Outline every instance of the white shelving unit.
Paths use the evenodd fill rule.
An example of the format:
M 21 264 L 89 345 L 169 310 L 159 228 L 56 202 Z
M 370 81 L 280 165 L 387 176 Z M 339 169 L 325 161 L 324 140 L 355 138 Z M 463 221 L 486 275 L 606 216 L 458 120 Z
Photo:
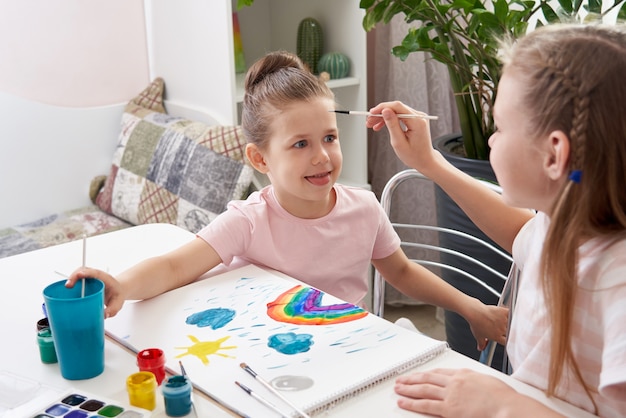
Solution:
M 253 5 L 237 11 L 238 15 L 246 63 L 249 65 L 269 51 L 279 50 L 296 51 L 298 25 L 305 17 L 311 17 L 317 20 L 322 28 L 324 43 L 324 52 L 342 52 L 350 58 L 351 67 L 349 76 L 342 79 L 331 80 L 327 83 L 334 91 L 339 108 L 354 110 L 366 110 L 367 102 L 367 56 L 366 33 L 362 26 L 364 12 L 360 9 L 358 0 L 255 0 Z M 344 166 L 340 182 L 368 188 L 367 180 L 367 132 L 363 118 L 337 115 L 344 160 Z M 238 82 L 237 99 L 239 103 L 243 97 L 242 84 Z
M 239 107 L 243 98 L 243 74 L 235 74 L 232 12 L 237 11 L 246 62 L 249 65 L 270 51 L 281 50 L 296 51 L 298 25 L 305 17 L 312 17 L 319 21 L 323 31 L 324 52 L 341 52 L 349 57 L 351 64 L 349 78 L 328 81 L 334 92 L 339 108 L 351 110 L 367 110 L 366 33 L 362 27 L 363 11 L 359 7 L 359 0 L 255 0 L 252 6 L 236 11 L 236 0 L 187 0 L 183 2 L 166 0 L 146 0 L 149 51 L 152 75 L 165 78 L 168 104 L 173 108 L 177 102 L 201 103 L 199 111 L 205 110 L 223 124 L 239 123 Z M 367 133 L 364 118 L 337 115 L 344 160 L 343 172 L 340 179 L 342 183 L 368 188 L 367 179 Z

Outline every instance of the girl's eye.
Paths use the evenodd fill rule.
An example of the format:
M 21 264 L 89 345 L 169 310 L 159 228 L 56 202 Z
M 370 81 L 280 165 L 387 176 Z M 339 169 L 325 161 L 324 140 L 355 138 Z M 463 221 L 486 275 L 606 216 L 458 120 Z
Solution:
M 328 143 L 335 141 L 336 139 L 337 138 L 333 135 L 330 135 L 326 136 L 324 140 L 326 142 L 330 142 Z
M 307 141 L 305 140 L 301 140 L 297 142 L 293 145 L 294 147 L 295 148 L 303 148 L 307 145 Z

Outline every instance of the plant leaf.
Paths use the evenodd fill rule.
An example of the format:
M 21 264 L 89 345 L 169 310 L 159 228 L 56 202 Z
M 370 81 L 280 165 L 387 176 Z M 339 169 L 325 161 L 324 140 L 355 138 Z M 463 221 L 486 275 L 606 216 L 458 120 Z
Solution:
M 572 14 L 574 10 L 574 6 L 573 5 L 572 0 L 559 0 L 558 2 L 560 6 L 566 13 L 570 15 Z
M 597 0 L 588 0 L 588 10 L 591 14 L 592 13 L 600 14 L 601 12 L 602 5 L 601 1 Z
M 405 47 L 401 46 L 396 46 L 392 48 L 392 54 L 397 57 L 402 61 L 405 61 L 411 51 L 408 51 Z
M 246 6 L 250 6 L 253 4 L 254 0 L 237 0 L 237 10 L 239 10 Z
M 544 16 L 546 18 L 547 22 L 551 23 L 560 21 L 560 20 L 557 14 L 551 6 L 547 3 L 543 2 L 541 5 L 541 9 Z
M 497 18 L 500 22 L 506 22 L 508 13 L 509 13 L 509 8 L 507 0 L 497 0 L 494 5 L 494 13 Z
M 618 20 L 625 21 L 626 19 L 626 2 L 624 2 L 618 13 L 617 18 Z
M 363 19 L 363 23 L 362 24 L 365 30 L 369 31 L 375 27 L 377 23 L 382 20 L 386 9 L 386 4 L 383 2 L 377 4 L 372 8 L 368 8 L 368 9 Z

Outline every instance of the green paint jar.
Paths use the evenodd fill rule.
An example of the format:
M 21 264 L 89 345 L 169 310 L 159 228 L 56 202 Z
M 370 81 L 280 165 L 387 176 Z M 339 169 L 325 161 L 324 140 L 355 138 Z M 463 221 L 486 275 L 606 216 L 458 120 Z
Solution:
M 323 35 L 320 23 L 316 20 L 310 17 L 302 20 L 298 26 L 297 39 L 297 55 L 309 68 L 313 74 L 318 74 L 317 65 L 322 54 L 323 46 Z
M 319 72 L 327 72 L 330 76 L 331 79 L 335 79 L 347 77 L 349 73 L 350 69 L 350 62 L 348 57 L 344 54 L 336 52 L 331 52 L 323 55 L 320 59 L 317 68 Z
M 49 364 L 57 363 L 58 361 L 52 336 L 50 328 L 43 328 L 37 331 L 37 340 L 39 348 L 40 356 L 42 363 Z

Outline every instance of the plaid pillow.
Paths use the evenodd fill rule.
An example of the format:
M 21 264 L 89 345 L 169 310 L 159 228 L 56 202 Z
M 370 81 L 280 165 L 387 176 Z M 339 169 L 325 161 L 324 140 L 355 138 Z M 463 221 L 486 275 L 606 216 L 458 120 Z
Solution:
M 128 104 L 123 115 L 119 144 L 114 154 L 111 169 L 103 187 L 96 197 L 96 203 L 104 211 L 134 224 L 153 223 L 159 222 L 175 224 L 195 233 L 211 221 L 226 208 L 226 204 L 231 200 L 245 198 L 252 182 L 253 170 L 245 161 L 245 140 L 240 126 L 209 126 L 205 124 L 171 116 L 163 112 L 163 79 L 156 79 L 150 86 Z

